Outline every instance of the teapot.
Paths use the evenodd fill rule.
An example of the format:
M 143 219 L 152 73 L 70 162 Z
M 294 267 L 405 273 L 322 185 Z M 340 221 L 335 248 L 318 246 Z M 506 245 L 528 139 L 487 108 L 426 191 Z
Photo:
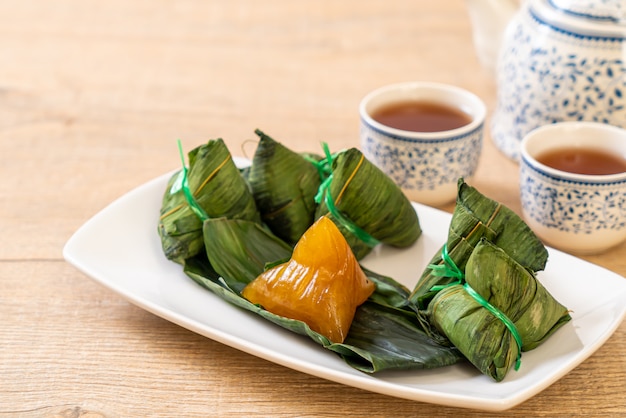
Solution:
M 520 159 L 520 142 L 527 133 L 540 126 L 563 121 L 593 121 L 626 128 L 626 0 L 483 0 L 465 0 L 473 27 L 473 38 L 479 59 L 488 68 L 495 72 L 497 87 L 497 104 L 490 123 L 492 140 L 505 155 L 516 161 Z

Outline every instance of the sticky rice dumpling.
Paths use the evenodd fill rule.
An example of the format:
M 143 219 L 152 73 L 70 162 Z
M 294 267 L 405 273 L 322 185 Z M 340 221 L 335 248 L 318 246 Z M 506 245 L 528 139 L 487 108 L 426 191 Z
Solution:
M 431 324 L 442 333 L 462 352 L 464 356 L 482 372 L 497 381 L 501 381 L 516 362 L 521 351 L 528 351 L 538 346 L 571 318 L 566 307 L 557 302 L 531 272 L 519 264 L 504 251 L 483 238 L 471 254 L 465 267 L 465 284 L 454 284 L 439 291 L 429 304 L 426 313 Z M 506 323 L 479 301 L 481 298 L 511 321 L 512 327 L 507 327 Z M 477 293 L 478 297 L 472 296 L 472 290 Z M 520 340 L 518 345 L 514 332 Z
M 215 139 L 188 152 L 189 166 L 187 173 L 188 188 L 194 198 L 196 204 L 211 218 L 223 217 L 249 220 L 260 224 L 261 220 L 253 197 L 246 182 L 233 161 L 230 153 L 222 139 Z M 162 200 L 158 229 L 164 254 L 169 259 L 180 263 L 204 250 L 203 233 L 202 229 L 203 223 L 190 205 L 180 184 L 182 171 L 175 174 L 170 180 Z
M 375 284 L 369 280 L 359 265 L 344 237 L 332 221 L 325 217 L 320 217 L 303 235 L 296 245 L 290 260 L 269 269 L 260 275 L 243 289 L 242 297 L 274 314 L 304 322 L 313 330 L 323 335 L 333 342 L 340 343 L 346 338 L 357 307 L 364 302 L 375 291 Z
M 332 178 L 316 213 L 316 217 L 325 215 L 335 222 L 348 241 L 356 257 L 360 259 L 369 253 L 373 246 L 349 228 L 340 218 L 345 217 L 375 241 L 398 247 L 407 247 L 414 243 L 422 233 L 416 211 L 401 190 L 391 179 L 372 163 L 355 147 L 338 153 L 333 159 L 331 164 Z M 336 210 L 329 208 L 329 198 Z
M 314 199 L 321 182 L 317 168 L 301 155 L 289 149 L 261 131 L 257 129 L 256 133 L 260 138 L 248 175 L 248 179 L 258 208 L 263 220 L 276 235 L 293 246 L 305 231 L 313 224 L 315 212 L 317 205 Z
M 449 227 L 448 237 L 445 245 L 450 257 L 462 272 L 465 268 L 465 265 L 475 247 L 482 238 L 486 238 L 502 249 L 517 262 L 531 271 L 539 271 L 544 269 L 548 258 L 548 253 L 544 245 L 522 219 L 514 212 L 502 204 L 483 195 L 475 188 L 470 186 L 460 179 L 458 185 L 457 201 Z M 422 310 L 434 295 L 433 286 L 445 284 L 452 282 L 454 278 L 437 275 L 435 270 L 428 268 L 423 272 L 410 297 L 411 302 Z M 434 255 L 430 262 L 431 265 L 444 265 L 441 248 Z

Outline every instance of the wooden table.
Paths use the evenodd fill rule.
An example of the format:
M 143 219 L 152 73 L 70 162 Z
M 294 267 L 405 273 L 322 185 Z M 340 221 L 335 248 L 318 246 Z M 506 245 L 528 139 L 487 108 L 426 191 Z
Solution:
M 147 313 L 88 278 L 62 259 L 62 247 L 76 229 L 110 202 L 136 186 L 178 166 L 176 138 L 193 145 L 221 136 L 235 154 L 250 156 L 254 128 L 260 128 L 295 150 L 318 150 L 320 141 L 327 141 L 335 149 L 358 145 L 358 101 L 369 91 L 384 84 L 409 80 L 426 80 L 450 83 L 475 91 L 493 111 L 496 85 L 475 57 L 464 1 L 373 1 L 206 0 L 10 1 L 0 2 L 0 271 L 0 417 L 291 416 L 504 416 L 398 399 L 352 388 L 293 371 L 222 345 Z M 579 367 L 535 397 L 507 412 L 506 416 L 617 416 L 626 414 L 626 323 L 621 325 L 607 343 Z M 518 212 L 517 166 L 499 153 L 487 137 L 474 186 Z M 626 244 L 604 254 L 586 259 L 626 276 Z

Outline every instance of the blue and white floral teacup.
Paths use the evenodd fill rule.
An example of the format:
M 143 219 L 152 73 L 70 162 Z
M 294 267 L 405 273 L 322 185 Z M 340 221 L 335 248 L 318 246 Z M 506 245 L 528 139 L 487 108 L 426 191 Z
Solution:
M 626 238 L 626 171 L 613 174 L 597 175 L 577 174 L 553 168 L 538 161 L 537 158 L 553 150 L 561 150 L 565 147 L 574 147 L 598 150 L 620 158 L 626 162 L 626 130 L 618 127 L 596 122 L 563 122 L 537 128 L 526 135 L 521 144 L 520 185 L 522 212 L 527 223 L 536 234 L 547 244 L 574 254 L 590 254 L 602 252 L 623 242 Z
M 486 108 L 482 100 L 471 92 L 458 87 L 445 84 L 426 82 L 407 82 L 382 87 L 370 93 L 362 99 L 359 109 L 360 117 L 360 137 L 361 149 L 364 155 L 398 184 L 410 200 L 433 206 L 443 205 L 454 200 L 457 192 L 457 182 L 459 178 L 471 179 L 477 167 L 482 147 Z M 448 130 L 433 132 L 421 132 L 399 129 L 384 125 L 371 117 L 383 107 L 408 101 L 431 102 L 460 110 L 468 116 L 468 123 L 463 126 Z

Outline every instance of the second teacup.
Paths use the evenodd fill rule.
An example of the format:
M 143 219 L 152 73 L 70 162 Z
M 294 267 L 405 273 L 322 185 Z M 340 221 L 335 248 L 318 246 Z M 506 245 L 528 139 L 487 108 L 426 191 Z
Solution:
M 547 243 L 557 248 L 576 254 L 587 254 L 601 252 L 626 240 L 626 130 L 605 124 L 590 122 L 563 122 L 537 128 L 528 134 L 521 142 L 520 185 L 522 211 L 528 225 Z
M 453 201 L 456 196 L 457 181 L 461 177 L 467 180 L 471 179 L 477 166 L 482 147 L 484 125 L 486 110 L 484 103 L 474 94 L 461 88 L 445 84 L 426 82 L 406 82 L 382 87 L 370 93 L 362 99 L 359 109 L 361 123 L 360 132 L 361 147 L 364 155 L 398 184 L 409 199 L 429 205 L 437 206 Z

